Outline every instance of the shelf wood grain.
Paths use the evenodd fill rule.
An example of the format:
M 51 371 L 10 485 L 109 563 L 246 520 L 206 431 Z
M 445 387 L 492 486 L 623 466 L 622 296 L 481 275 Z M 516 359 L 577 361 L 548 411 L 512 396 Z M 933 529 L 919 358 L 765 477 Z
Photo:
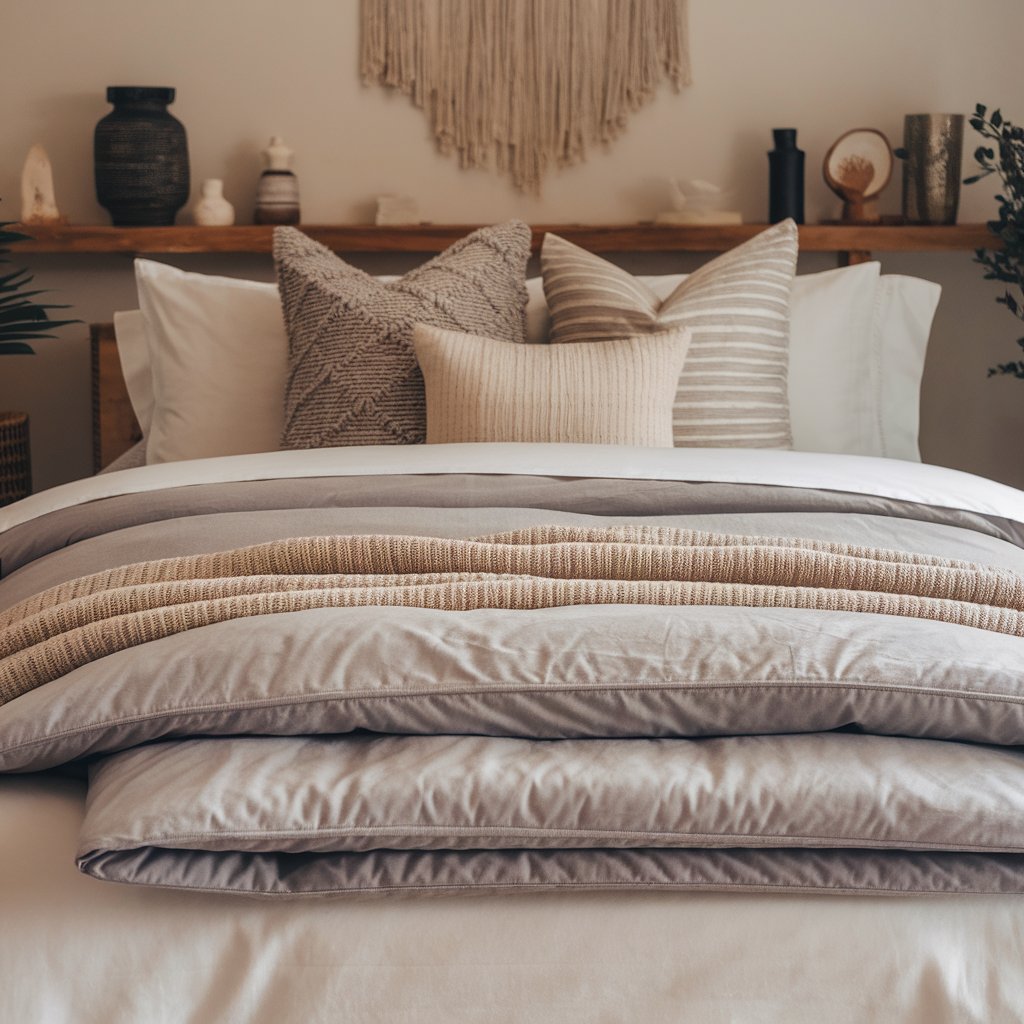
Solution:
M 271 253 L 273 229 L 269 226 L 120 228 L 107 226 L 30 225 L 16 227 L 32 237 L 18 245 L 18 253 L 61 254 L 126 254 Z M 677 226 L 646 224 L 598 225 L 557 224 L 533 226 L 533 247 L 537 250 L 545 232 L 553 232 L 593 252 L 614 253 L 645 252 L 721 252 L 741 243 L 768 227 L 763 224 L 708 226 Z M 937 226 L 899 225 L 826 225 L 800 226 L 801 251 L 861 254 L 873 252 L 950 252 L 997 246 L 997 241 L 984 224 Z M 299 225 L 305 233 L 338 253 L 438 253 L 480 225 L 461 224 L 390 227 L 371 225 Z

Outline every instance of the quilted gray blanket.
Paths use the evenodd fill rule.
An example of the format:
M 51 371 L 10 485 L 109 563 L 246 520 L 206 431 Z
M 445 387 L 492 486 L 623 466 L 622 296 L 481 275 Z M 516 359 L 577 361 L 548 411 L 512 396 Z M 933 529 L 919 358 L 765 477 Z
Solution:
M 1016 621 L 1024 554 L 1012 525 L 980 515 L 827 491 L 650 481 L 415 476 L 208 485 L 106 499 L 45 515 L 0 534 L 0 615 L 11 658 L 41 644 L 71 650 L 82 624 L 49 611 L 47 594 L 80 594 L 76 580 L 106 577 L 119 566 L 181 560 L 257 545 L 274 551 L 285 539 L 361 535 L 460 539 L 558 526 L 569 539 L 624 527 L 617 536 L 656 536 L 648 528 L 736 535 L 765 550 L 889 552 L 889 590 L 864 591 L 851 563 L 820 558 L 811 577 L 763 564 L 754 585 L 780 591 L 779 599 L 729 603 L 623 601 L 525 606 L 426 607 L 403 601 L 314 606 L 220 619 L 125 645 L 104 645 L 103 614 L 90 611 L 91 657 L 76 657 L 0 706 L 0 771 L 41 771 L 68 765 L 89 771 L 89 803 L 77 854 L 82 871 L 114 881 L 272 896 L 507 891 L 628 887 L 779 891 L 1024 893 L 1024 639 L 980 624 Z M 895 604 L 857 602 L 865 591 L 968 606 L 968 615 L 909 616 Z M 702 560 L 703 582 L 738 587 L 736 560 Z M 838 592 L 840 600 L 787 600 L 785 590 Z M 692 583 L 693 558 L 686 569 L 661 583 Z M 466 551 L 466 544 L 425 544 L 424 550 Z

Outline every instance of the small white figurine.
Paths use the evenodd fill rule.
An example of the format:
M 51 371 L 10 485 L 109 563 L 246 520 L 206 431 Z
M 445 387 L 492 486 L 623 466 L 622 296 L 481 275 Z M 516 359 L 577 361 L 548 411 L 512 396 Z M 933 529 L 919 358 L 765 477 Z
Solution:
M 673 178 L 668 181 L 673 210 L 659 214 L 656 218 L 656 223 L 701 225 L 742 223 L 742 215 L 737 211 L 722 208 L 731 200 L 731 194 L 711 183 L 699 179 L 689 180 Z
M 382 195 L 377 198 L 377 209 L 375 221 L 377 225 L 410 225 L 422 223 L 417 202 L 413 197 L 398 195 Z
M 223 196 L 223 181 L 219 179 L 205 179 L 201 187 L 201 197 L 193 207 L 193 218 L 196 225 L 209 226 L 228 226 L 234 224 L 235 218 L 235 211 L 233 205 Z
M 36 143 L 30 148 L 23 167 L 21 183 L 22 197 L 21 222 L 27 224 L 47 224 L 66 223 L 66 218 L 61 215 L 56 204 L 51 163 L 45 150 L 41 144 Z
M 294 152 L 284 141 L 281 136 L 272 136 L 268 145 L 262 152 L 265 166 L 265 170 L 288 172 L 292 171 L 292 160 L 294 156 Z

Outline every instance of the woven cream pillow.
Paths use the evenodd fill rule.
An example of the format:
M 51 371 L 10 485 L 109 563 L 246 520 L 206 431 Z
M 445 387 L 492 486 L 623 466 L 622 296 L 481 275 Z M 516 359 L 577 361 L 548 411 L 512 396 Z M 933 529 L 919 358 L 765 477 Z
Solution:
M 544 289 L 552 320 L 552 343 L 595 341 L 686 327 L 693 333 L 691 352 L 679 381 L 674 410 L 675 445 L 686 446 L 792 448 L 788 395 L 789 304 L 798 248 L 796 224 L 791 220 L 779 223 L 708 263 L 686 278 L 663 300 L 637 277 L 557 236 L 546 234 L 541 257 Z
M 597 443 L 653 447 L 672 447 L 672 406 L 678 380 L 691 339 L 686 329 L 592 344 L 525 346 L 417 324 L 413 332 L 413 345 L 425 382 L 427 417 L 427 443 L 472 442 L 542 442 Z

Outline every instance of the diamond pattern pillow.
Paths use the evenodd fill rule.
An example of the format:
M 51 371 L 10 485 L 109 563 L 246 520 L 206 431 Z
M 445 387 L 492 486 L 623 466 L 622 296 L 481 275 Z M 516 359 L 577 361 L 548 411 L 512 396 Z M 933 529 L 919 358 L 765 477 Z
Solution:
M 788 392 L 789 305 L 798 247 L 797 225 L 790 220 L 779 223 L 688 275 L 663 301 L 644 283 L 618 267 L 552 234 L 545 235 L 541 259 L 544 289 L 552 320 L 551 343 L 600 341 L 685 327 L 693 333 L 690 351 L 679 379 L 673 414 L 675 446 L 792 448 Z
M 274 256 L 289 344 L 289 365 L 282 446 L 290 449 L 354 445 L 422 443 L 425 438 L 425 404 L 423 380 L 410 342 L 415 323 L 489 336 L 506 342 L 525 342 L 526 270 L 532 233 L 526 224 L 515 221 L 474 232 L 431 260 L 395 281 L 383 282 L 350 265 L 294 228 L 277 228 L 274 235 Z

